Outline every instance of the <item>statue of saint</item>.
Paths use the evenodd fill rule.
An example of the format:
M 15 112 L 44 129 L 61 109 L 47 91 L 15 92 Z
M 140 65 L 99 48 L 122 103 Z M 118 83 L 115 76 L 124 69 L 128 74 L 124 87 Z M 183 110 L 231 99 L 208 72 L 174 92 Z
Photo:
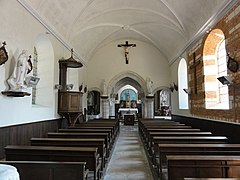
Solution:
M 106 82 L 107 81 L 103 80 L 103 85 L 102 83 L 103 91 L 103 95 L 106 96 L 107 96 L 107 87 Z
M 152 95 L 153 93 L 153 82 L 149 79 L 151 78 L 147 78 L 146 83 L 147 81 L 147 93 L 148 95 Z
M 18 59 L 14 68 L 14 70 L 11 76 L 7 81 L 10 87 L 9 91 L 26 91 L 27 87 L 27 85 L 25 83 L 25 78 L 27 74 L 31 72 L 32 68 L 32 64 L 30 60 L 31 59 L 28 59 L 26 52 L 26 50 L 23 50 L 21 54 L 19 55 Z

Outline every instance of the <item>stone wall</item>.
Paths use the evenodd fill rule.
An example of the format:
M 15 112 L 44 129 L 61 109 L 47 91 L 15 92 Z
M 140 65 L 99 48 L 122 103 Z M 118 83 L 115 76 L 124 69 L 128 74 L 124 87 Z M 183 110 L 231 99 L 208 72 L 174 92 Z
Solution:
M 205 109 L 205 102 L 207 98 L 215 98 L 216 94 L 212 91 L 206 92 L 204 87 L 206 82 L 213 82 L 217 77 L 210 75 L 204 75 L 204 66 L 212 65 L 210 64 L 214 63 L 211 58 L 206 61 L 203 60 L 203 56 L 206 54 L 210 56 L 212 55 L 213 49 L 211 49 L 212 45 L 219 41 L 217 36 L 212 38 L 214 39 L 208 42 L 206 40 L 209 34 L 206 31 L 206 35 L 192 46 L 188 51 L 188 62 L 189 82 L 189 86 L 191 90 L 190 103 L 190 111 L 193 116 L 201 117 L 208 119 L 214 119 L 232 122 L 240 122 L 240 67 L 236 73 L 232 72 L 228 69 L 228 75 L 232 76 L 233 84 L 229 86 L 229 94 L 230 110 L 221 110 Z M 218 30 L 218 29 L 222 31 L 225 37 L 226 45 L 226 50 L 228 54 L 238 62 L 240 66 L 240 1 L 213 27 L 208 31 Z M 199 63 L 196 67 L 197 83 L 197 93 L 195 93 L 195 82 L 194 77 L 193 58 L 195 52 L 196 62 L 199 61 Z

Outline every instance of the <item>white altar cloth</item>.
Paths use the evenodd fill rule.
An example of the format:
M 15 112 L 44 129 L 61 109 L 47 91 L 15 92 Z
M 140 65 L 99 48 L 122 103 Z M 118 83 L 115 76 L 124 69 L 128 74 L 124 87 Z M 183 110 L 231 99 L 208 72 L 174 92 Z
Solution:
M 0 180 L 20 180 L 19 175 L 19 173 L 18 173 L 16 168 L 15 167 L 10 165 L 0 164 Z
M 121 112 L 123 114 L 134 114 L 138 113 L 138 109 L 136 108 L 119 108 L 118 112 L 120 113 Z

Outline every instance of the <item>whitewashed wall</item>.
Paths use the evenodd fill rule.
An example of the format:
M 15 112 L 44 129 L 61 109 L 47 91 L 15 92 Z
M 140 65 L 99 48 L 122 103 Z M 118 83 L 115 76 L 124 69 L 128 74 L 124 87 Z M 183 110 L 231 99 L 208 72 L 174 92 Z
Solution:
M 87 75 L 88 83 L 90 87 L 97 87 L 101 88 L 101 84 L 104 79 L 107 85 L 115 76 L 123 73 L 128 71 L 137 73 L 140 77 L 141 76 L 145 81 L 147 77 L 150 77 L 153 82 L 154 89 L 160 86 L 168 86 L 170 79 L 170 69 L 167 60 L 161 55 L 157 49 L 150 45 L 146 43 L 134 40 L 129 40 L 128 38 L 129 43 L 136 43 L 137 46 L 129 50 L 129 64 L 125 64 L 124 52 L 122 48 L 117 47 L 117 44 L 121 44 L 125 43 L 125 40 L 119 41 L 114 42 L 103 47 L 98 50 L 91 59 L 88 64 L 88 68 Z
M 172 97 L 171 99 L 172 103 L 171 101 L 172 107 L 172 113 L 176 115 L 191 116 L 189 109 L 179 109 L 179 103 L 178 99 L 179 95 L 179 91 L 181 91 L 181 89 L 178 89 L 178 91 L 173 91 L 175 92 L 171 93 Z M 178 69 L 179 63 L 181 59 L 180 57 L 179 59 L 174 62 L 170 67 L 171 75 L 171 82 L 176 82 L 174 83 L 178 84 Z M 182 55 L 183 58 L 187 59 L 186 55 Z
M 29 55 L 33 55 L 33 50 L 39 35 L 45 35 L 49 40 L 53 49 L 53 56 L 49 56 L 45 57 L 46 62 L 43 62 L 42 66 L 46 66 L 47 72 L 43 72 L 43 67 L 39 67 L 41 81 L 49 81 L 44 84 L 48 87 L 45 95 L 43 91 L 41 97 L 41 102 L 47 102 L 48 106 L 41 103 L 37 105 L 32 105 L 32 96 L 24 97 L 9 97 L 5 96 L 0 93 L 0 127 L 12 125 L 46 120 L 58 118 L 57 109 L 57 90 L 54 89 L 54 84 L 58 84 L 59 76 L 59 69 L 58 60 L 63 57 L 67 58 L 70 57 L 70 52 L 50 34 L 46 34 L 46 29 L 15 0 L 1 0 L 0 5 L 1 9 L 0 14 L 0 22 L 1 26 L 0 31 L 0 42 L 4 41 L 8 42 L 6 48 L 8 52 L 9 58 L 5 64 L 0 66 L 0 91 L 4 91 L 8 89 L 6 81 L 11 74 L 13 67 L 12 67 L 14 63 L 23 49 L 27 50 Z M 74 73 L 70 72 L 69 73 L 72 79 L 68 81 L 75 83 L 75 88 L 78 88 L 79 77 L 78 76 L 79 73 L 74 70 Z M 28 88 L 29 92 L 31 92 L 31 88 Z
M 169 86 L 170 81 L 171 83 L 170 72 L 170 68 L 168 62 L 156 48 L 146 43 L 134 40 L 128 39 L 129 43 L 135 43 L 136 47 L 129 49 L 129 64 L 125 64 L 124 50 L 116 45 L 125 43 L 125 40 L 121 40 L 113 42 L 99 49 L 98 50 L 91 59 L 88 64 L 87 78 L 90 88 L 96 87 L 101 89 L 101 83 L 105 80 L 108 87 L 111 80 L 123 73 L 134 72 L 139 76 L 146 81 L 149 76 L 152 82 L 153 80 L 153 90 L 159 90 L 159 87 Z

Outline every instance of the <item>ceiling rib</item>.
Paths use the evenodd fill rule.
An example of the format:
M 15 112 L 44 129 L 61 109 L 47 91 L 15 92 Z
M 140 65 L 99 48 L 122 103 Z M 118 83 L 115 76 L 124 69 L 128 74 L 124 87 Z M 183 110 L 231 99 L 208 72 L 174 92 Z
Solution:
M 219 11 L 218 11 L 214 14 L 211 17 L 200 29 L 185 45 L 171 60 L 170 58 L 169 64 L 171 65 L 188 49 L 191 45 L 199 40 L 206 32 L 211 27 L 215 25 L 217 21 L 218 20 L 224 16 L 230 8 L 231 8 L 240 1 L 238 0 L 230 0 L 232 1 L 228 1 L 228 3 L 223 5 L 220 9 Z
M 80 11 L 78 15 L 72 22 L 68 29 L 68 33 L 67 34 L 68 38 L 72 38 L 70 36 L 72 32 L 71 32 L 73 28 L 78 20 L 87 9 L 93 2 L 94 1 L 96 0 L 89 0 L 89 1 L 85 7 Z
M 49 25 L 46 22 L 37 12 L 37 11 L 24 0 L 17 0 L 33 17 L 49 31 L 63 46 L 70 51 L 73 47 L 68 43 L 67 42 L 60 34 Z M 78 53 L 74 52 L 74 54 L 81 63 L 87 67 L 87 63 L 84 60 Z
M 170 7 L 166 1 L 167 0 L 160 0 L 169 10 L 176 18 L 181 26 L 183 30 L 183 31 L 187 31 L 186 30 L 182 22 L 173 9 L 171 8 Z

